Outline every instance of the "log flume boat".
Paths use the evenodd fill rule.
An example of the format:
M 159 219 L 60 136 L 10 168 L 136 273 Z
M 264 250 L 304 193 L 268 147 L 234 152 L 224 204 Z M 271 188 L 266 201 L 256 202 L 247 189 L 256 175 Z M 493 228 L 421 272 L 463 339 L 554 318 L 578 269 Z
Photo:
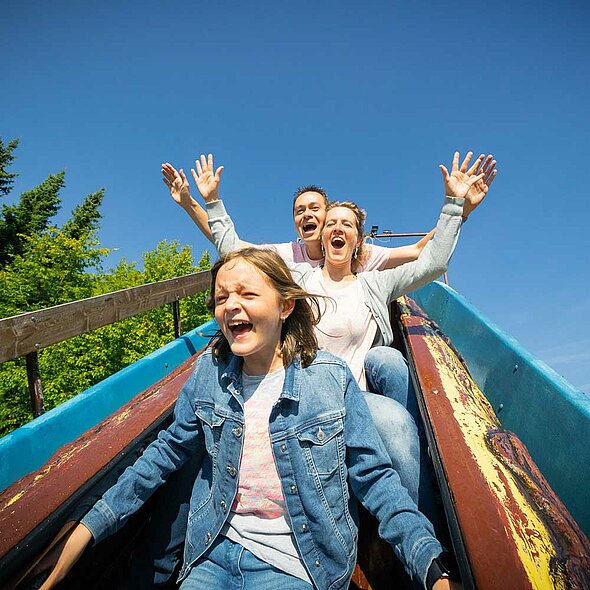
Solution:
M 446 541 L 455 556 L 464 587 L 482 590 L 511 589 L 590 589 L 590 400 L 487 319 L 450 287 L 436 281 L 393 304 L 390 317 L 397 336 L 395 344 L 408 358 L 440 494 Z M 211 322 L 191 331 L 0 440 L 0 575 L 0 588 L 29 590 L 38 587 L 42 579 L 29 573 L 62 525 L 86 511 L 170 420 L 175 398 L 216 326 Z M 36 349 L 206 289 L 208 270 L 194 275 L 0 320 L 0 362 L 26 354 L 34 392 Z M 116 578 L 141 534 L 152 505 L 149 501 L 122 531 L 88 551 L 60 587 L 93 589 L 114 588 Z M 361 590 L 412 586 L 387 545 L 375 538 L 376 524 L 365 514 L 361 522 L 358 563 L 351 585 Z M 65 327 L 56 329 L 60 317 Z

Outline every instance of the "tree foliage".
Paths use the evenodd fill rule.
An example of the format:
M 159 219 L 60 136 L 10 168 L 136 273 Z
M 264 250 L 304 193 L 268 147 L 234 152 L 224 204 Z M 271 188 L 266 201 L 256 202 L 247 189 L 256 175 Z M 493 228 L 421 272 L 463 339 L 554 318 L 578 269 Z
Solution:
M 142 268 L 123 259 L 116 267 L 104 273 L 102 265 L 110 250 L 100 246 L 96 234 L 101 216 L 99 210 L 105 190 L 89 194 L 75 209 L 61 228 L 53 227 L 50 222 L 60 206 L 59 191 L 64 185 L 64 173 L 51 176 L 37 187 L 21 195 L 19 204 L 3 207 L 0 217 L 0 318 L 178 276 L 210 268 L 207 251 L 196 266 L 189 247 L 180 247 L 177 242 L 163 242 L 144 254 Z M 170 341 L 174 338 L 172 313 L 168 305 L 57 344 L 39 352 L 39 364 L 43 385 L 45 409 L 49 410 Z M 0 364 L 0 437 L 32 419 L 24 358 Z M 210 319 L 205 304 L 205 292 L 180 301 L 183 331 L 187 331 Z M 9 186 L 4 167 L 12 162 L 12 153 L 18 142 L 13 141 L 6 147 L 0 142 L 0 188 Z

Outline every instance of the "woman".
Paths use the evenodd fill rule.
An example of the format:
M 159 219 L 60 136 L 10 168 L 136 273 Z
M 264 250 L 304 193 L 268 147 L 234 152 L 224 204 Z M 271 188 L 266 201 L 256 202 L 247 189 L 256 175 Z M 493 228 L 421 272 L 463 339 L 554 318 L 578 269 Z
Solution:
M 318 352 L 314 332 L 317 302 L 294 282 L 285 264 L 273 252 L 251 248 L 227 255 L 212 268 L 212 306 L 221 334 L 210 349 L 200 357 L 177 402 L 172 423 L 77 525 L 60 549 L 59 559 L 40 590 L 49 590 L 66 575 L 88 545 L 114 533 L 192 454 L 205 453 L 193 487 L 186 536 L 184 562 L 180 575 L 181 589 L 242 587 L 246 590 L 283 587 L 291 589 L 347 589 L 356 560 L 357 526 L 348 506 L 352 494 L 381 521 L 380 534 L 393 545 L 413 579 L 423 587 L 440 589 L 452 587 L 439 559 L 442 551 L 429 523 L 418 511 L 392 469 L 374 427 L 363 396 L 344 362 L 326 352 Z

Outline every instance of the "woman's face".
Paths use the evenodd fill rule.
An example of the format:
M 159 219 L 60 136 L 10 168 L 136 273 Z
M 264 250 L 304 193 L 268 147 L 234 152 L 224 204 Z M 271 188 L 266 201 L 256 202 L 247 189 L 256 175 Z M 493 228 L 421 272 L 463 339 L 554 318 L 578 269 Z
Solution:
M 282 366 L 282 361 L 279 350 L 281 330 L 283 321 L 291 312 L 294 306 L 294 301 L 285 302 L 264 274 L 243 259 L 237 258 L 223 265 L 217 273 L 214 293 L 215 297 L 215 319 L 226 338 L 233 353 L 244 358 L 244 371 L 250 375 L 263 375 Z
M 346 207 L 335 207 L 327 212 L 324 227 L 322 233 L 322 242 L 325 252 L 325 261 L 334 264 L 351 263 L 355 249 L 361 242 L 358 234 L 356 217 L 353 211 Z

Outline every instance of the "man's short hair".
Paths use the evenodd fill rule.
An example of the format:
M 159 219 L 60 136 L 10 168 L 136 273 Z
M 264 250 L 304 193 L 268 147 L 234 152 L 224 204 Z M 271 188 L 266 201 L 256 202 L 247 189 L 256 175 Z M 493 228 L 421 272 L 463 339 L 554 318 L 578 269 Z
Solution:
M 304 185 L 306 186 L 299 187 L 294 194 L 293 203 L 293 210 L 294 212 L 295 203 L 298 197 L 307 192 L 314 192 L 320 194 L 323 198 L 326 206 L 328 205 L 329 199 L 326 191 L 321 187 L 317 185 Z

